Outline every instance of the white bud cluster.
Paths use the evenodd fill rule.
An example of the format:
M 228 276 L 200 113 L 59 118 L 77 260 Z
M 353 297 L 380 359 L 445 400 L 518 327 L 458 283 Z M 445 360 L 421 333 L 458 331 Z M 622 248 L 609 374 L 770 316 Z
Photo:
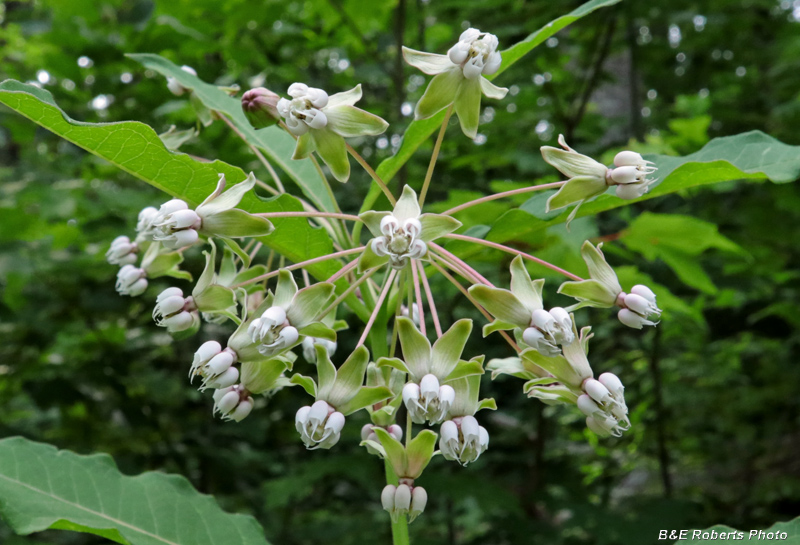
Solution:
M 137 260 L 137 256 L 139 249 L 137 243 L 132 241 L 126 236 L 119 236 L 113 240 L 109 249 L 105 255 L 106 259 L 109 264 L 122 266 L 134 264 Z
M 523 331 L 523 342 L 548 357 L 553 357 L 561 354 L 558 344 L 570 344 L 574 339 L 572 319 L 567 311 L 560 307 L 554 307 L 549 312 L 542 309 L 535 310 L 532 314 L 530 326 Z
M 240 384 L 216 390 L 213 395 L 214 402 L 213 415 L 219 413 L 222 419 L 228 421 L 233 420 L 239 422 L 248 416 L 253 408 L 253 399 L 247 390 L 243 385 Z
M 321 129 L 327 126 L 327 117 L 322 110 L 328 103 L 328 94 L 323 90 L 309 87 L 301 83 L 293 83 L 288 89 L 287 93 L 291 96 L 291 100 L 281 98 L 277 104 L 277 109 L 280 115 L 285 119 L 285 123 L 290 132 L 296 136 L 301 136 L 311 129 Z
M 134 297 L 141 295 L 146 290 L 148 283 L 146 272 L 144 269 L 138 268 L 131 264 L 126 264 L 118 272 L 115 288 L 119 294 Z
M 286 316 L 286 312 L 281 306 L 272 306 L 265 311 L 260 318 L 253 320 L 248 328 L 248 332 L 253 342 L 259 344 L 258 351 L 266 356 L 275 355 L 295 345 L 299 338 L 298 330 L 289 324 Z
M 416 218 L 409 218 L 401 223 L 395 216 L 389 215 L 382 219 L 380 229 L 383 236 L 374 238 L 371 243 L 371 249 L 377 256 L 389 256 L 392 267 L 398 270 L 405 267 L 409 259 L 420 259 L 426 255 L 428 250 L 426 243 L 419 238 L 422 231 L 421 222 Z
M 296 428 L 303 442 L 310 451 L 319 448 L 328 449 L 332 447 L 339 441 L 345 422 L 345 416 L 323 400 L 319 400 L 310 406 L 305 406 L 298 410 L 295 420 Z
M 188 297 L 184 298 L 182 290 L 176 287 L 172 287 L 165 290 L 158 295 L 152 316 L 158 326 L 167 328 L 168 332 L 174 332 L 183 331 L 191 328 L 199 319 L 192 297 Z
M 422 487 L 402 483 L 397 486 L 391 484 L 386 486 L 381 493 L 381 502 L 384 509 L 391 514 L 392 520 L 396 522 L 400 516 L 408 515 L 410 523 L 423 512 L 427 504 L 427 493 Z
M 648 176 L 658 170 L 652 162 L 644 160 L 640 154 L 632 151 L 622 151 L 615 156 L 614 161 L 616 168 L 607 170 L 607 184 L 616 186 L 616 195 L 622 199 L 631 200 L 642 196 L 649 191 L 650 187 L 655 181 Z
M 618 313 L 618 319 L 626 326 L 637 329 L 642 329 L 644 325 L 651 326 L 655 326 L 659 322 L 654 322 L 649 319 L 652 316 L 659 318 L 662 311 L 656 305 L 656 295 L 647 286 L 641 285 L 636 285 L 631 289 L 631 293 L 620 293 L 617 299 L 618 303 L 623 307 Z
M 190 382 L 198 375 L 204 378 L 199 390 L 202 391 L 208 388 L 223 389 L 234 385 L 239 379 L 239 370 L 233 365 L 238 361 L 238 356 L 234 350 L 228 347 L 223 349 L 219 342 L 209 341 L 202 345 L 195 353 L 189 374 Z
M 198 230 L 202 223 L 200 216 L 193 210 L 189 209 L 188 205 L 184 200 L 174 199 L 163 204 L 150 224 L 149 234 L 154 240 L 159 241 L 166 247 L 172 249 L 182 248 L 194 244 L 198 239 Z
M 419 386 L 415 383 L 407 383 L 402 390 L 403 401 L 414 422 L 420 424 L 426 421 L 435 424 L 443 420 L 455 400 L 455 391 L 450 385 L 440 385 L 439 380 L 432 374 L 426 374 L 421 380 Z
M 440 429 L 439 448 L 445 459 L 458 461 L 461 465 L 465 466 L 470 463 L 476 461 L 483 452 L 488 449 L 489 441 L 489 435 L 486 429 L 479 425 L 475 417 L 468 415 L 443 422 Z
M 628 410 L 624 397 L 624 388 L 618 377 L 611 373 L 604 373 L 596 379 L 590 378 L 583 382 L 583 389 L 585 393 L 578 398 L 577 403 L 578 408 L 587 416 L 586 421 L 587 427 L 596 434 L 602 437 L 612 435 L 619 438 L 622 433 L 630 428 L 631 424 L 628 418 Z
M 496 73 L 500 66 L 502 60 L 499 52 L 497 52 L 498 40 L 495 35 L 483 32 L 474 28 L 469 28 L 460 35 L 458 42 L 448 50 L 448 56 L 453 63 L 461 67 L 466 79 L 476 79 L 483 75 L 490 75 Z

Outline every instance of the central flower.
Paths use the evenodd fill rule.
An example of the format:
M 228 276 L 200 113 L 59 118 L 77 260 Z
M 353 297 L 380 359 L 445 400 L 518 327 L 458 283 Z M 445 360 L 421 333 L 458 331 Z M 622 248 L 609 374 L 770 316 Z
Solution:
M 455 64 L 461 66 L 464 76 L 468 79 L 475 79 L 482 75 L 491 75 L 498 71 L 501 63 L 501 55 L 497 52 L 498 40 L 494 34 L 482 33 L 479 29 L 471 28 L 460 34 L 459 41 L 448 52 L 449 59 Z
M 427 252 L 427 244 L 418 238 L 422 231 L 422 225 L 418 218 L 408 218 L 402 222 L 392 214 L 381 219 L 380 230 L 383 236 L 374 238 L 371 244 L 372 251 L 379 257 L 388 256 L 392 267 L 396 269 L 402 269 L 407 263 L 409 259 L 419 259 L 425 256 Z
M 290 132 L 297 136 L 301 136 L 311 129 L 321 129 L 327 127 L 327 116 L 321 109 L 328 105 L 329 95 L 323 90 L 309 87 L 301 83 L 293 83 L 286 92 L 293 98 L 290 100 L 282 98 L 278 101 L 277 108 L 279 113 L 283 117 Z

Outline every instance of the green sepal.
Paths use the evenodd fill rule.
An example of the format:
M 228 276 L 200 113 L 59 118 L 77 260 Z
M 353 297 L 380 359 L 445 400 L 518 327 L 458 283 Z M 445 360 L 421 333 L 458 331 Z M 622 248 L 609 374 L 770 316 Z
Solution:
M 586 307 L 608 308 L 615 305 L 617 294 L 609 291 L 605 285 L 594 279 L 579 281 L 565 281 L 558 289 L 558 293 L 578 299 L 579 303 L 570 307 L 571 310 Z
M 378 116 L 356 107 L 352 105 L 344 104 L 333 106 L 328 105 L 324 110 L 327 120 L 327 124 L 326 128 L 339 135 L 346 138 L 365 136 L 374 136 L 379 135 L 385 132 L 389 126 L 387 122 Z
M 501 374 L 509 375 L 526 380 L 537 378 L 537 374 L 527 368 L 518 356 L 505 358 L 496 358 L 489 361 L 486 367 L 486 369 L 492 372 L 491 378 L 494 380 Z
M 549 385 L 533 385 L 527 386 L 527 383 L 525 388 L 528 397 L 536 398 L 548 405 L 567 404 L 577 404 L 578 394 L 562 384 Z
M 316 398 L 317 386 L 313 378 L 298 374 L 294 374 L 290 380 L 290 384 L 294 385 L 298 385 L 302 387 L 309 395 Z
M 278 278 L 272 303 L 273 306 L 279 306 L 284 309 L 287 310 L 292 303 L 296 293 L 298 292 L 298 288 L 291 271 L 284 269 L 280 269 L 278 273 Z
M 310 132 L 308 132 L 298 137 L 292 159 L 295 160 L 307 159 L 315 149 L 315 144 Z
M 430 75 L 437 75 L 451 69 L 454 65 L 447 55 L 436 54 L 414 50 L 404 46 L 402 48 L 403 58 L 408 64 L 420 70 L 424 73 Z
M 235 240 L 228 238 L 221 238 L 222 242 L 235 254 L 242 260 L 242 267 L 247 268 L 250 266 L 251 260 L 249 255 Z
M 159 276 L 164 276 L 182 280 L 191 281 L 194 279 L 190 272 L 181 270 L 176 268 L 174 268 L 165 272 Z
M 604 285 L 609 293 L 618 294 L 622 291 L 618 278 L 612 267 L 606 261 L 601 249 L 602 243 L 598 244 L 596 248 L 589 241 L 585 241 L 581 248 L 581 254 L 588 268 L 590 277 Z
M 419 218 L 422 228 L 419 238 L 425 242 L 429 242 L 451 233 L 455 231 L 462 226 L 461 222 L 450 216 L 427 213 L 421 215 Z
M 246 179 L 225 191 L 226 181 L 224 174 L 220 174 L 216 189 L 197 207 L 196 211 L 202 218 L 235 208 L 240 202 L 246 193 L 254 188 L 256 181 L 254 174 L 250 172 Z
M 357 396 L 364 382 L 364 378 L 369 360 L 369 351 L 362 345 L 355 350 L 347 359 L 337 371 L 334 367 L 333 381 L 324 383 L 320 373 L 320 384 L 319 399 L 325 400 L 342 412 L 340 407 L 345 405 Z M 324 347 L 317 345 L 316 348 L 319 366 L 320 362 L 327 359 L 329 361 L 327 351 Z
M 413 218 L 419 218 L 421 211 L 418 201 L 417 193 L 408 185 L 404 185 L 401 196 L 397 201 L 393 209 L 392 215 L 402 224 L 405 220 Z
M 317 338 L 319 338 L 335 342 L 337 339 L 336 333 L 333 329 L 321 322 L 313 322 L 298 329 L 298 333 L 302 336 Z
M 383 451 L 385 457 L 392 466 L 395 473 L 399 478 L 408 477 L 408 460 L 406 455 L 406 451 L 402 443 L 398 441 L 383 428 L 374 428 L 373 430 L 380 442 L 380 451 Z
M 235 306 L 236 300 L 234 293 L 231 289 L 217 284 L 212 284 L 204 289 L 201 293 L 193 296 L 195 304 L 200 312 L 215 312 L 225 310 Z
M 487 398 L 481 400 L 478 405 L 478 411 L 485 410 L 497 410 L 498 408 L 496 402 L 494 398 Z
M 337 406 L 337 408 L 343 415 L 347 416 L 362 409 L 376 404 L 394 397 L 393 392 L 387 388 L 380 386 L 376 387 L 362 386 L 356 395 L 344 404 Z
M 258 237 L 268 235 L 274 231 L 274 226 L 269 220 L 263 217 L 254 215 L 239 209 L 234 208 L 229 210 L 224 210 L 203 218 L 201 232 L 209 235 L 227 238 L 252 237 Z
M 506 95 L 509 89 L 496 86 L 483 76 L 482 75 L 479 79 L 482 93 L 489 98 L 498 100 L 503 99 Z
M 215 276 L 215 271 L 216 247 L 213 240 L 209 239 L 208 242 L 211 248 L 211 252 L 203 252 L 205 259 L 205 266 L 203 271 L 198 279 L 196 284 L 192 291 L 192 296 L 196 298 L 213 283 Z

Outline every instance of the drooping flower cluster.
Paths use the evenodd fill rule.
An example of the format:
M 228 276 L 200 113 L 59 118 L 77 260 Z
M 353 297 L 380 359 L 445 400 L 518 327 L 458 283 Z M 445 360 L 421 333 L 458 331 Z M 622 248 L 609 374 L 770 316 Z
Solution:
M 266 208 L 249 194 L 256 183 L 254 174 L 225 191 L 225 176 L 220 174 L 218 185 L 200 205 L 177 198 L 139 213 L 136 238 L 117 237 L 105 255 L 109 263 L 120 266 L 116 288 L 123 296 L 144 294 L 151 280 L 162 276 L 192 280 L 180 267 L 185 251 L 207 244 L 205 268 L 191 291 L 175 286 L 166 287 L 156 298 L 152 319 L 177 339 L 196 334 L 204 322 L 236 325 L 226 342 L 207 338 L 196 351 L 189 370 L 190 383 L 200 377 L 199 390 L 213 389 L 213 414 L 239 423 L 259 405 L 259 396 L 270 396 L 282 388 L 298 386 L 313 399 L 295 412 L 295 429 L 308 450 L 331 449 L 341 441 L 348 416 L 364 408 L 371 419 L 361 430 L 362 446 L 388 463 L 390 478 L 380 496 L 381 504 L 395 522 L 406 516 L 411 522 L 426 509 L 428 494 L 417 482 L 438 449 L 443 459 L 467 466 L 488 450 L 491 420 L 477 417 L 479 411 L 497 409 L 494 399 L 480 399 L 481 377 L 485 372 L 483 355 L 461 360 L 473 327 L 472 319 L 460 319 L 447 328 L 440 324 L 427 274 L 447 269 L 475 284 L 468 291 L 470 300 L 495 318 L 483 328 L 484 336 L 501 330 L 517 353 L 514 357 L 489 361 L 492 378 L 505 373 L 525 380 L 523 392 L 548 404 L 574 404 L 586 417 L 586 427 L 599 436 L 619 436 L 631 426 L 621 380 L 607 371 L 596 378 L 587 356 L 591 327 L 578 328 L 573 312 L 584 307 L 619 307 L 618 320 L 633 329 L 656 325 L 661 313 L 653 290 L 638 284 L 625 293 L 599 246 L 586 242 L 581 249 L 590 277 L 563 282 L 558 292 L 579 302 L 567 307 L 543 305 L 544 279 L 532 280 L 521 255 L 512 259 L 510 290 L 494 287 L 459 256 L 441 246 L 443 237 L 470 239 L 453 234 L 462 224 L 449 214 L 423 213 L 417 193 L 407 184 L 392 210 L 368 210 L 357 217 L 317 209 L 307 201 L 275 213 L 252 214 L 246 210 L 277 210 L 290 200 L 270 201 Z M 286 99 L 262 87 L 245 92 L 241 109 L 254 128 L 296 139 L 293 160 L 303 160 L 316 152 L 339 182 L 349 180 L 349 154 L 366 164 L 344 139 L 382 134 L 389 125 L 382 119 L 354 106 L 362 98 L 361 86 L 333 95 L 301 83 L 291 84 Z M 470 27 L 444 56 L 402 48 L 406 62 L 434 76 L 416 107 L 416 119 L 428 118 L 447 108 L 457 114 L 464 134 L 473 139 L 477 133 L 482 95 L 501 100 L 507 92 L 488 81 L 503 68 L 497 37 Z M 547 210 L 585 202 L 614 187 L 618 197 L 629 199 L 643 195 L 653 184 L 654 165 L 632 151 L 618 153 L 611 169 L 569 147 L 561 136 L 560 148 L 542 147 L 543 158 L 569 178 L 548 201 Z M 314 217 L 331 237 L 338 251 L 326 257 L 314 248 L 308 261 L 270 271 L 272 259 L 254 265 L 263 244 L 285 252 L 286 240 L 276 245 L 270 218 L 293 217 Z M 335 333 L 348 327 L 335 319 L 341 304 L 356 312 L 366 326 L 355 348 L 338 368 L 331 360 L 343 346 Z M 168 80 L 169 89 L 178 96 L 194 88 L 196 73 L 186 67 Z M 337 221 L 360 220 L 372 235 L 363 248 L 356 229 L 349 233 Z M 291 374 L 298 357 L 301 353 L 312 375 Z M 327 259 L 343 267 L 330 278 L 331 268 L 314 266 Z M 291 269 L 303 269 L 305 287 L 299 289 Z M 438 434 L 428 428 L 415 434 L 413 424 L 439 427 Z M 428 328 L 432 321 L 437 339 L 431 344 Z M 219 264 L 215 240 L 224 246 Z M 245 247 L 241 238 L 258 238 Z M 367 342 L 378 360 L 371 362 Z M 431 172 L 420 195 L 424 199 Z M 405 432 L 399 423 L 410 417 Z M 429 301 L 423 307 L 422 287 Z

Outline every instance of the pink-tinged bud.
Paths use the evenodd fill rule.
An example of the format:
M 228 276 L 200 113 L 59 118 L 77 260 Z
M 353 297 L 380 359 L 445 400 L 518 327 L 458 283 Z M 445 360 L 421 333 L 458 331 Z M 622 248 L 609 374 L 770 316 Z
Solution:
M 611 396 L 609 391 L 602 383 L 595 379 L 590 378 L 585 381 L 583 385 L 584 390 L 596 403 L 603 404 L 611 401 Z
M 644 298 L 631 292 L 630 294 L 626 295 L 624 299 L 625 306 L 639 315 L 646 316 L 650 313 L 650 302 Z
M 374 424 L 366 424 L 362 427 L 361 431 L 361 435 L 362 441 L 364 441 L 368 440 L 373 431 Z
M 245 418 L 249 415 L 253 408 L 253 401 L 252 397 L 249 397 L 245 400 L 241 401 L 235 409 L 230 415 L 230 419 L 234 420 L 235 422 L 239 422 Z
M 391 512 L 395 509 L 395 498 L 397 487 L 388 483 L 381 493 L 381 503 L 384 510 Z
M 636 285 L 631 288 L 631 293 L 632 293 L 644 298 L 650 302 L 655 305 L 656 303 L 656 296 L 654 292 L 644 285 Z
M 263 87 L 258 87 L 245 92 L 241 99 L 242 109 L 245 115 L 252 126 L 257 129 L 265 128 L 276 124 L 281 118 L 277 108 L 277 104 L 280 99 L 279 95 Z
M 603 413 L 602 409 L 593 401 L 589 395 L 585 394 L 579 396 L 577 401 L 577 405 L 579 409 L 583 414 L 587 416 L 591 416 L 597 413 Z
M 229 387 L 235 384 L 239 378 L 239 373 L 238 369 L 234 367 L 231 367 L 217 377 L 212 378 L 205 382 L 201 389 L 202 390 L 209 387 L 220 389 Z
M 617 154 L 614 158 L 614 165 L 618 167 L 633 166 L 637 166 L 641 164 L 645 164 L 643 157 L 638 153 L 631 151 L 622 151 Z
M 403 437 L 403 431 L 401 427 L 397 424 L 393 424 L 387 428 L 387 430 L 391 436 L 397 440 L 397 441 L 401 441 Z
M 406 512 L 409 510 L 411 502 L 411 491 L 408 485 L 402 484 L 397 487 L 395 494 L 395 502 L 394 500 L 395 509 L 402 512 Z

